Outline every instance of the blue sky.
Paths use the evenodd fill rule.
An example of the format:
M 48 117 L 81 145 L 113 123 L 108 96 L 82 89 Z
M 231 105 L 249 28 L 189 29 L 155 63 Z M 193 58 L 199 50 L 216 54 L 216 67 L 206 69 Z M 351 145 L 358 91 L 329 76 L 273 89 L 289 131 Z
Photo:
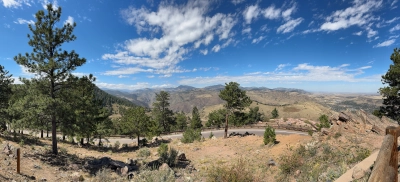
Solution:
M 110 1 L 104 0 L 82 1 L 74 0 L 0 0 L 0 63 L 15 77 L 33 77 L 24 68 L 16 64 L 13 58 L 19 53 L 32 52 L 32 48 L 27 45 L 28 24 L 35 22 L 34 14 L 39 10 L 44 10 L 45 4 L 50 2 L 63 8 L 59 26 L 69 22 L 77 22 L 74 33 L 77 37 L 76 41 L 65 44 L 63 48 L 67 50 L 74 50 L 87 60 L 86 64 L 74 71 L 75 75 L 94 74 L 97 78 L 96 84 L 102 88 L 132 90 L 147 88 L 175 87 L 181 85 L 201 87 L 235 81 L 244 86 L 262 86 L 270 88 L 282 87 L 304 89 L 308 91 L 337 92 L 363 92 L 376 93 L 382 85 L 380 80 L 391 64 L 390 56 L 394 48 L 399 46 L 400 25 L 399 0 L 386 0 L 322 1 L 318 0 L 296 1 L 196 0 L 185 1 L 181 0 L 158 1 L 154 0 L 137 0 L 133 1 L 121 0 Z

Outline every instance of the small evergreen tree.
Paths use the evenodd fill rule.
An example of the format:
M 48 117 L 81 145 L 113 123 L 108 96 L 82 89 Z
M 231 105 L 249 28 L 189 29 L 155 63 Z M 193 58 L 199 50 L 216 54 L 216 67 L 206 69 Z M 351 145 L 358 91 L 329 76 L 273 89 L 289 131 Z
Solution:
M 183 134 L 183 136 L 181 140 L 182 143 L 193 143 L 195 141 L 200 141 L 202 136 L 201 134 L 201 130 L 199 129 L 188 128 Z
M 273 119 L 280 117 L 279 116 L 278 110 L 275 108 L 274 109 L 271 113 Z
M 202 123 L 200 119 L 200 114 L 196 106 L 195 106 L 192 111 L 192 117 L 190 127 L 193 129 L 199 129 L 203 127 Z
M 276 135 L 275 131 L 271 126 L 267 126 L 265 129 L 264 136 L 264 140 L 263 140 L 265 145 L 269 144 L 270 143 L 274 144 L 276 141 Z

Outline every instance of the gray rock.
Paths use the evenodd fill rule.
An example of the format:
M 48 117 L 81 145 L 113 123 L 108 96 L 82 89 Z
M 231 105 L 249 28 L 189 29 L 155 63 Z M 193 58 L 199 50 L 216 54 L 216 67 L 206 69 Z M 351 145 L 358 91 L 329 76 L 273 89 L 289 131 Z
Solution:
M 268 164 L 268 166 L 276 166 L 276 162 L 272 159 L 269 159 Z
M 178 158 L 177 156 L 178 160 L 182 161 L 186 161 L 187 159 L 185 155 L 185 154 L 186 153 L 180 152 L 178 154 Z
M 121 168 L 121 174 L 122 176 L 126 176 L 127 175 L 129 170 L 128 166 L 124 166 L 126 167 Z

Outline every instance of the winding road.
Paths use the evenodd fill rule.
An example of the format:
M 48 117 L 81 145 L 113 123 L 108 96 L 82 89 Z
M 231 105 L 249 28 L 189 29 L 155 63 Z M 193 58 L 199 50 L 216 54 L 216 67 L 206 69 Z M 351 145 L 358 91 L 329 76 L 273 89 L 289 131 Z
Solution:
M 234 132 L 244 134 L 246 131 L 250 133 L 253 133 L 258 136 L 263 136 L 264 134 L 265 129 L 258 129 L 249 128 L 245 129 L 230 129 L 228 130 L 228 134 Z M 120 144 L 128 144 L 133 142 L 136 143 L 138 139 L 130 139 L 129 137 L 123 138 L 116 138 L 110 137 L 112 138 L 108 138 L 109 142 L 112 143 L 119 141 Z M 204 138 L 208 138 L 211 132 L 212 132 L 215 137 L 219 138 L 224 136 L 224 130 L 214 130 L 212 131 L 205 131 L 201 132 Z M 293 134 L 304 135 L 309 135 L 306 133 L 297 131 L 281 130 L 275 130 L 276 134 L 279 135 L 289 135 Z M 164 135 L 160 137 L 166 138 L 170 138 L 174 139 L 183 137 L 182 136 L 181 132 L 180 134 Z M 97 140 L 94 141 L 97 142 Z

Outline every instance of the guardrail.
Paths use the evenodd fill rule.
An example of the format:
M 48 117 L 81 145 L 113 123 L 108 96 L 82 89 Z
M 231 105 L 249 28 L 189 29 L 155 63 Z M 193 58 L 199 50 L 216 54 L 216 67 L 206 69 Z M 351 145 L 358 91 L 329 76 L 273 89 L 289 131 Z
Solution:
M 372 171 L 368 182 L 376 182 L 380 181 L 391 182 L 398 182 L 398 144 L 397 140 L 399 136 L 400 132 L 400 127 L 390 126 L 386 128 L 386 135 L 383 141 Z

